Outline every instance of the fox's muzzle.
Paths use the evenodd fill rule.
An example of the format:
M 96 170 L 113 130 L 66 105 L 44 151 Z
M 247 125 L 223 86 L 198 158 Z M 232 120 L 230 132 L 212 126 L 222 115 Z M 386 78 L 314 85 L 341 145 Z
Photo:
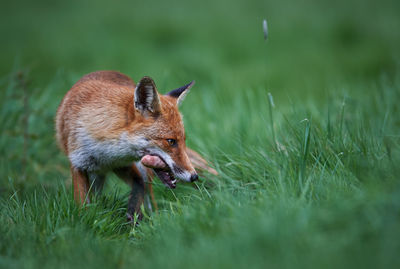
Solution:
M 199 174 L 195 173 L 191 175 L 190 181 L 193 182 L 197 180 L 198 180 L 198 175 Z

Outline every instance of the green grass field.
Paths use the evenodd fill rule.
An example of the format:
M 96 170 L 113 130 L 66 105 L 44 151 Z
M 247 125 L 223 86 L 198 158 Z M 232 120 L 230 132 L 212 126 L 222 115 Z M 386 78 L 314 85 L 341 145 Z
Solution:
M 0 131 L 0 268 L 400 268 L 400 34 L 399 1 L 209 1 L 41 1 L 4 2 L 0 11 Z M 160 211 L 148 216 L 136 227 L 124 222 L 129 189 L 115 178 L 109 178 L 104 194 L 82 211 L 74 204 L 67 158 L 59 151 L 55 143 L 54 116 L 63 95 L 82 75 L 97 70 L 119 70 L 137 81 L 144 75 L 153 76 L 161 93 L 176 88 L 194 79 L 196 84 L 182 105 L 188 145 L 206 156 L 219 172 L 219 176 L 206 175 L 194 185 L 180 183 L 175 190 L 165 189 L 158 179 L 153 183 Z M 269 40 L 263 41 L 262 21 L 265 17 L 269 22 Z

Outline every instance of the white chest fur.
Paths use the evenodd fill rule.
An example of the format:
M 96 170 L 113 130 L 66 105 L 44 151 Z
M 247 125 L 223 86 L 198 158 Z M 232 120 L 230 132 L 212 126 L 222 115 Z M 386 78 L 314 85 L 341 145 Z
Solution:
M 118 139 L 113 139 L 101 141 L 94 139 L 84 130 L 79 130 L 77 140 L 78 148 L 69 154 L 69 159 L 74 167 L 87 171 L 102 171 L 124 166 L 128 165 L 134 161 L 138 161 L 144 154 L 144 150 L 148 145 L 147 140 L 142 137 L 133 136 L 129 136 L 127 132 L 122 133 Z

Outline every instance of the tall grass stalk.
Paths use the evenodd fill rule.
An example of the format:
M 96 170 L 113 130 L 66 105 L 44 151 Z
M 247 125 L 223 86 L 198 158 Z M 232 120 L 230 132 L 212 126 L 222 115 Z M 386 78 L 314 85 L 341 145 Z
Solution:
M 271 94 L 272 93 L 268 93 L 268 102 L 269 108 L 270 122 L 270 126 L 272 138 L 273 149 L 274 147 L 276 150 L 277 145 L 274 128 L 273 110 L 274 106 L 273 98 Z

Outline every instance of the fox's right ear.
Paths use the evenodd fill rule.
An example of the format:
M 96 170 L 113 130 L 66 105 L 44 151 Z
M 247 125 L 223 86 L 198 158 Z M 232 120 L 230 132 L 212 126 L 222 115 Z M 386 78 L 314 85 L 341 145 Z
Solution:
M 194 85 L 195 81 L 193 81 L 188 84 L 174 90 L 173 90 L 166 94 L 175 98 L 177 98 L 177 103 L 179 106 L 189 91 L 192 86 Z
M 153 115 L 154 116 L 158 115 L 161 111 L 161 105 L 159 96 L 154 81 L 149 77 L 145 76 L 140 80 L 135 89 L 134 98 L 134 103 L 135 109 L 139 111 L 143 116 Z

